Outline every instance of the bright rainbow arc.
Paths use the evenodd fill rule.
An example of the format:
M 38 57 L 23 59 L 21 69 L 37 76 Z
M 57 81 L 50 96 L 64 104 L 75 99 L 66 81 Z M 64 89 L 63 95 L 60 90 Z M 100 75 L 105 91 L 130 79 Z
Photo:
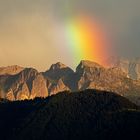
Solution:
M 68 20 L 65 25 L 66 41 L 68 48 L 69 46 L 69 51 L 71 52 L 73 57 L 73 61 L 79 62 L 81 60 L 89 60 L 94 61 L 103 65 L 107 65 L 105 63 L 105 58 L 106 60 L 109 54 L 108 45 L 106 39 L 101 30 L 101 29 L 94 20 L 88 17 L 84 16 L 80 17 L 82 16 L 71 19 Z

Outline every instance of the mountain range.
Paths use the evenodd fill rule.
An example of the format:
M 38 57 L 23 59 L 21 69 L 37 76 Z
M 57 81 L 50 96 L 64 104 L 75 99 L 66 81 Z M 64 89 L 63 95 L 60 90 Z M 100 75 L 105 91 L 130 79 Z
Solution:
M 33 99 L 37 97 L 42 97 L 44 98 L 58 93 L 64 91 L 79 91 L 87 89 L 95 89 L 105 91 L 109 91 L 114 92 L 122 96 L 128 97 L 128 98 L 139 105 L 140 97 L 139 91 L 140 93 L 140 87 L 139 74 L 139 65 L 140 63 L 136 63 L 135 67 L 131 67 L 131 62 L 129 62 L 122 60 L 116 65 L 106 68 L 94 62 L 88 61 L 83 59 L 77 67 L 75 72 L 67 66 L 59 62 L 55 64 L 51 65 L 50 69 L 44 72 L 39 72 L 33 68 L 25 68 L 18 66 L 0 67 L 0 98 L 5 99 L 12 101 L 18 100 Z M 137 73 L 137 78 L 133 75 L 135 70 Z

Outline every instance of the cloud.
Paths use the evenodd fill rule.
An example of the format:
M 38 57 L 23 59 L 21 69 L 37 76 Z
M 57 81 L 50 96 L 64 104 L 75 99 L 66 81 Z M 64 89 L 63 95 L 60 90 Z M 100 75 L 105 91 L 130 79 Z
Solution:
M 1 65 L 21 64 L 22 65 L 33 65 L 39 69 L 43 69 L 47 67 L 52 63 L 56 61 L 62 61 L 67 64 L 72 65 L 69 59 L 65 59 L 68 54 L 67 50 L 63 50 L 67 53 L 63 57 L 62 54 L 59 50 L 59 46 L 56 47 L 53 42 L 54 42 L 53 32 L 54 26 L 58 24 L 58 19 L 62 20 L 69 16 L 75 15 L 76 13 L 85 12 L 100 19 L 102 25 L 106 27 L 111 36 L 117 51 L 121 55 L 132 57 L 138 56 L 140 51 L 140 46 L 139 48 L 140 40 L 140 5 L 140 0 L 78 0 L 0 0 L 0 61 Z

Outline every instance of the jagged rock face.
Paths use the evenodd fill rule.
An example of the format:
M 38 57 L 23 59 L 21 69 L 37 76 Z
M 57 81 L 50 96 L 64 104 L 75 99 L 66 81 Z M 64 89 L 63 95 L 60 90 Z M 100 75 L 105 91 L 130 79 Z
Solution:
M 0 75 L 0 98 L 5 98 L 11 100 L 19 100 L 32 99 L 36 97 L 46 97 L 51 95 L 56 94 L 59 92 L 70 90 L 70 91 L 74 91 L 88 89 L 96 89 L 110 91 L 115 92 L 122 95 L 137 94 L 140 92 L 140 82 L 138 81 L 133 80 L 128 77 L 128 73 L 130 70 L 128 71 L 128 61 L 124 61 L 119 64 L 122 64 L 118 67 L 110 68 L 105 68 L 102 66 L 94 62 L 88 61 L 81 61 L 79 65 L 77 67 L 75 72 L 68 67 L 61 63 L 60 62 L 53 65 L 51 67 L 49 70 L 43 73 L 38 73 L 37 70 L 30 68 L 25 69 L 19 73 L 14 75 Z M 139 71 L 139 67 L 137 66 L 138 71 Z M 130 68 L 130 63 L 129 66 Z
M 25 69 L 18 74 L 13 76 L 9 76 L 9 78 L 7 79 L 5 84 L 7 85 L 6 89 L 12 88 L 10 89 L 12 89 L 14 93 L 18 92 L 19 89 L 21 85 L 22 85 L 26 82 L 28 86 L 30 91 L 31 91 L 32 82 L 35 78 L 38 73 L 35 69 L 34 69 L 29 68 Z
M 127 78 L 126 72 L 125 74 L 120 68 L 105 68 L 95 63 L 94 63 L 87 61 L 85 62 L 81 61 L 81 62 L 77 68 L 76 73 L 77 74 L 79 78 L 77 78 L 77 89 L 80 90 L 87 89 L 87 88 L 91 89 L 95 89 L 111 91 L 116 92 L 122 95 L 124 94 L 132 91 L 132 89 L 136 89 L 135 85 L 131 79 Z M 140 87 L 137 89 L 140 90 Z
M 14 93 L 13 92 L 11 88 L 7 93 L 6 95 L 6 99 L 12 101 L 16 100 L 15 99 Z
M 136 79 L 140 79 L 140 62 L 132 61 L 131 63 L 130 61 L 129 68 L 129 74 L 131 78 Z
M 15 65 L 14 66 L 2 67 L 0 67 L 0 75 L 13 75 L 17 74 L 23 70 L 25 68 Z
M 83 69 L 88 67 L 91 68 L 96 68 L 94 67 L 99 68 L 104 68 L 102 66 L 95 62 L 90 61 L 86 60 L 82 60 L 78 66 L 77 65 L 76 71 L 80 70 L 78 69 Z
M 44 78 L 42 74 L 38 74 L 34 80 L 33 80 L 31 93 L 30 98 L 31 99 L 35 98 L 36 97 L 47 97 L 48 95 L 48 91 L 45 78 Z
M 31 91 L 32 82 L 35 78 L 38 73 L 35 69 L 29 68 L 27 68 L 25 69 L 19 73 L 15 75 L 6 75 L 0 76 L 1 77 L 0 80 L 0 85 L 2 89 L 4 95 L 5 93 L 6 97 L 4 98 L 11 100 L 21 100 L 28 99 L 29 97 L 29 95 Z
M 2 92 L 1 95 L 2 97 L 4 93 L 5 94 L 6 94 L 5 98 L 9 100 L 19 100 L 32 99 L 36 97 L 47 97 L 48 95 L 47 83 L 45 77 L 44 79 L 43 75 L 38 73 L 37 70 L 30 68 L 26 68 L 18 74 L 14 75 L 10 75 L 0 76 L 3 79 L 0 79 L 0 85 L 2 88 L 2 90 L 0 91 L 4 91 L 2 95 Z
M 110 66 L 114 67 L 114 66 L 116 67 L 120 67 L 122 71 L 126 73 L 128 76 L 129 77 L 132 79 L 136 80 L 140 79 L 140 58 L 137 58 L 133 60 L 129 60 L 122 58 L 116 58 L 116 61 L 114 57 L 114 62 L 113 60 L 111 64 L 110 62 Z
M 20 86 L 16 96 L 16 100 L 22 100 L 29 99 L 30 92 L 29 91 L 28 87 L 26 83 L 24 83 L 24 84 Z
M 52 65 L 49 70 L 44 73 L 44 75 L 45 77 L 50 79 L 53 80 L 58 80 L 62 78 L 63 78 L 64 81 L 65 79 L 68 75 L 70 75 L 74 73 L 72 69 L 59 62 L 57 63 Z
M 52 84 L 49 89 L 49 94 L 52 95 L 57 94 L 59 92 L 65 91 L 69 91 L 70 90 L 69 87 L 68 87 L 63 83 L 62 79 L 59 79 L 57 83 L 58 84 Z
M 77 68 L 76 67 L 77 81 L 77 89 L 80 90 L 84 89 L 88 86 L 89 82 L 95 80 L 96 77 L 97 79 L 98 74 L 99 76 L 102 70 L 103 72 L 104 68 L 96 63 L 88 61 L 81 61 Z
M 129 60 L 131 61 L 128 60 L 120 59 L 120 63 L 118 64 L 118 68 L 119 66 L 122 70 L 123 71 L 127 73 L 129 77 L 136 80 L 136 79 L 140 79 L 140 61 L 136 59 L 137 60 Z
M 25 69 L 20 73 L 17 75 L 19 82 L 23 82 L 26 81 L 27 83 L 31 81 L 35 78 L 38 73 L 38 71 L 32 68 L 27 68 Z
M 127 60 L 125 60 L 121 59 L 119 63 L 119 66 L 123 72 L 127 73 L 129 77 L 129 63 L 131 63 Z

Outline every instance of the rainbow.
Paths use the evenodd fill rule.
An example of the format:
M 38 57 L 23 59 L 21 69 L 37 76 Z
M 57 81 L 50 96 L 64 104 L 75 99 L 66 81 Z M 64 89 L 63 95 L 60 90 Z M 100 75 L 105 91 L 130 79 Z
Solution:
M 86 16 L 78 16 L 80 17 L 71 18 L 66 21 L 65 26 L 65 41 L 69 50 L 72 56 L 72 60 L 75 62 L 79 62 L 81 60 L 90 60 L 99 63 L 103 65 L 106 65 L 104 61 L 109 56 L 109 52 L 108 45 L 106 38 L 103 33 L 101 27 L 96 21 L 91 18 Z

